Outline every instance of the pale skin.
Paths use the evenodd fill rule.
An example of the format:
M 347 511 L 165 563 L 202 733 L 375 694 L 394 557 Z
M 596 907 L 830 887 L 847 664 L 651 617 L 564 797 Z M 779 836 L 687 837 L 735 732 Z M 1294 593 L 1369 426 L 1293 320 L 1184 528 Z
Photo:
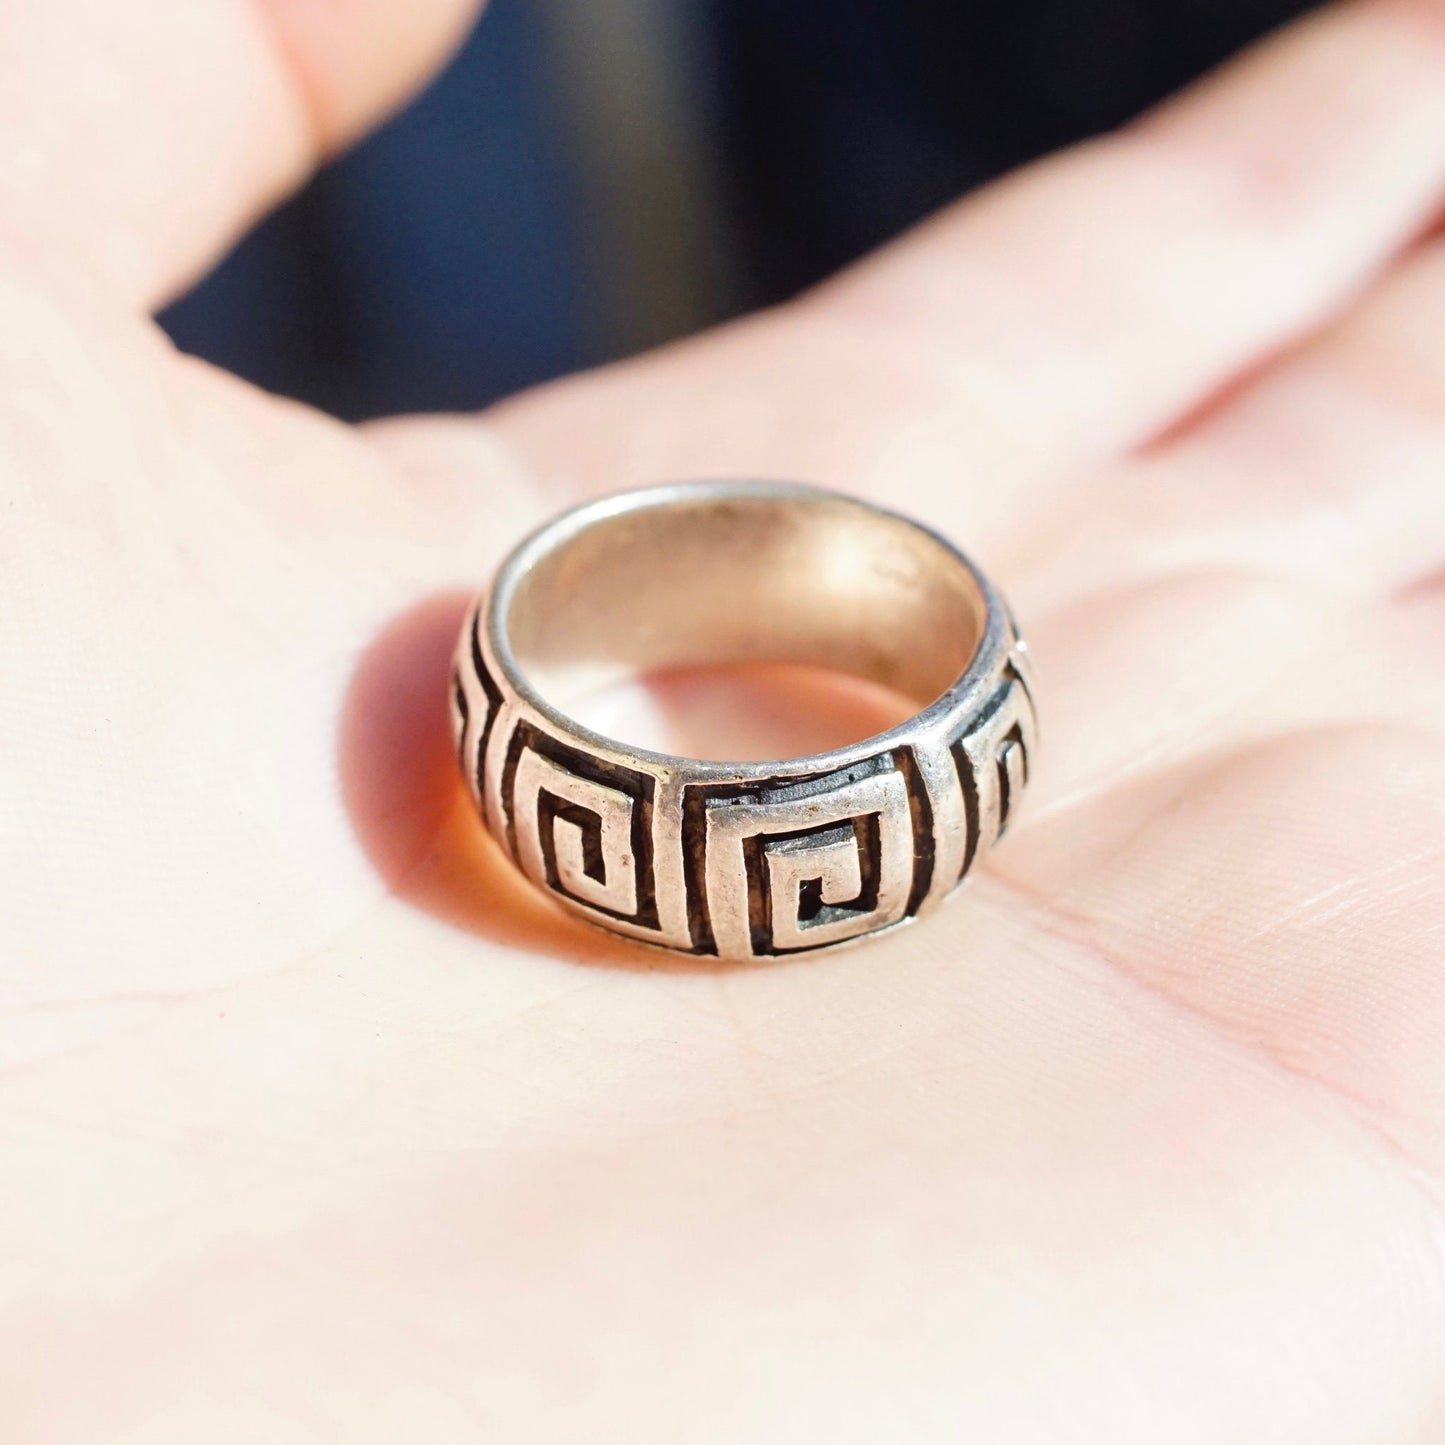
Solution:
M 171 352 L 149 318 L 305 171 L 417 85 L 471 16 L 463 0 L 5 0 L 0 23 L 0 978 L 0 1434 L 7 1442 L 951 1441 L 1428 1443 L 1445 1435 L 1445 253 L 1428 233 L 1445 199 L 1445 5 L 1360 2 L 1306 19 L 1126 133 L 1046 162 L 970 200 L 798 303 L 634 363 L 522 397 L 480 418 L 408 419 L 354 431 Z M 518 883 L 474 822 L 445 741 L 445 663 L 462 602 L 522 531 L 580 495 L 662 480 L 723 474 L 811 479 L 909 510 L 969 548 L 1007 591 L 1035 648 L 1045 738 L 1028 802 L 996 856 L 944 912 L 867 947 L 770 968 L 680 965 L 567 920 Z M 726 696 L 733 735 L 787 752 L 806 718 L 863 727 L 865 700 L 726 692 L 704 679 L 625 699 L 618 714 L 689 739 Z

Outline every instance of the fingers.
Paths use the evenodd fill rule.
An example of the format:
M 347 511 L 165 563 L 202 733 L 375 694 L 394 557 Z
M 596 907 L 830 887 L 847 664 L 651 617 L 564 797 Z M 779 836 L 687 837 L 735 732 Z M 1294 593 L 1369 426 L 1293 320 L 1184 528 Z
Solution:
M 316 0 L 253 0 L 272 33 L 280 62 L 288 68 L 307 109 L 323 152 L 336 150 L 403 101 L 430 76 L 482 7 L 484 0 Z
M 1407 727 L 1445 716 L 1445 674 L 1439 647 L 1428 645 L 1429 621 L 1402 616 L 1359 595 L 1237 569 L 1198 570 L 1127 583 L 1030 615 L 1027 588 L 1021 606 L 1038 669 L 1046 726 L 1052 718 L 1033 790 L 1033 818 L 1073 815 L 1124 782 L 1164 772 L 1188 760 L 1254 744 L 1305 727 Z
M 1176 450 L 1181 466 L 1208 466 L 1222 477 L 1257 477 L 1259 485 L 1228 486 L 1211 528 L 1200 527 L 1199 547 L 1212 537 L 1269 551 L 1284 566 L 1331 577 L 1348 586 L 1393 593 L 1433 574 L 1445 563 L 1445 243 L 1436 241 L 1405 263 L 1348 317 L 1273 370 L 1245 395 L 1208 417 L 1181 440 Z M 1286 446 L 1291 454 L 1288 468 L 1278 464 Z M 1234 514 L 1226 525 L 1223 502 Z
M 882 337 L 903 323 L 912 345 L 936 356 L 940 368 L 986 369 L 990 395 L 1025 426 L 1036 423 L 1038 394 L 1054 397 L 1051 443 L 1096 451 L 1143 440 L 1241 369 L 1327 315 L 1436 212 L 1445 180 L 1445 6 L 1367 3 L 1332 7 L 1280 33 L 1118 135 L 1028 171 L 935 221 L 838 283 L 825 298 Z
M 323 154 L 348 140 L 420 82 L 473 15 L 475 0 L 235 0 L 197 5 L 193 0 L 145 0 L 120 6 L 104 0 L 11 0 L 0 9 L 0 52 L 6 56 L 6 82 L 0 90 L 0 247 L 29 267 L 65 270 L 110 288 L 131 305 L 154 307 L 193 279 L 250 221 L 307 173 Z
M 1304 725 L 1408 726 L 1413 720 L 1445 717 L 1445 652 L 1441 648 L 1439 580 L 1445 573 L 1445 244 L 1434 242 L 1400 265 L 1357 309 L 1154 453 L 1099 474 L 1048 515 L 1022 519 L 1002 560 L 1041 666 L 1072 725 L 1052 748 L 1053 808 L 1073 807 L 1118 778 Z
M 680 475 L 787 473 L 881 495 L 945 523 L 966 517 L 969 542 L 987 551 L 1043 479 L 1151 437 L 1228 380 L 1327 316 L 1417 233 L 1445 195 L 1445 6 L 1368 3 L 1334 8 L 1299 23 L 1137 126 L 1034 167 L 966 202 L 797 305 L 574 388 L 559 388 L 500 413 L 505 432 L 545 476 L 598 490 Z M 647 416 L 642 426 L 616 427 L 617 414 Z
M 1076 486 L 1048 515 L 1020 519 L 1002 559 L 1034 606 L 1045 613 L 1112 586 L 1121 572 L 1164 579 L 1202 570 L 1244 570 L 1278 579 L 1294 578 L 1360 603 L 1423 602 L 1445 563 L 1445 242 L 1434 241 L 1400 264 L 1360 305 L 1156 450 Z

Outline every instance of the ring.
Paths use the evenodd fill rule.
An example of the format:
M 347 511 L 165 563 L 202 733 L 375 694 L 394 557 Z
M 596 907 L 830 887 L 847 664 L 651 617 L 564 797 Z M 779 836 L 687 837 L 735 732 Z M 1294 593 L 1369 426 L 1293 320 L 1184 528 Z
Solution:
M 466 619 L 451 681 L 450 712 L 461 766 L 487 828 L 532 883 L 590 922 L 651 945 L 730 960 L 765 958 L 836 946 L 898 926 L 937 907 L 1004 832 L 1028 778 L 1037 729 L 1029 653 L 1001 596 L 959 550 L 917 523 L 842 495 L 791 484 L 727 482 L 662 486 L 604 498 L 569 511 L 519 544 Z M 740 662 L 806 663 L 869 678 L 917 701 L 918 713 L 885 733 L 830 751 L 781 761 L 732 763 L 668 756 L 602 736 L 567 716 L 567 696 L 664 667 Z

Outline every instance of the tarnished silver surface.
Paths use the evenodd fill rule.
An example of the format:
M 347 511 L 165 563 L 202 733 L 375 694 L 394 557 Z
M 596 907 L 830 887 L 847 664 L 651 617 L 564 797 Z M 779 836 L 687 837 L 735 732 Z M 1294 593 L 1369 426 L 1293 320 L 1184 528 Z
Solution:
M 901 924 L 938 906 L 1005 829 L 1027 779 L 1037 739 L 1029 654 L 1002 599 L 969 561 L 939 537 L 910 521 L 840 495 L 778 483 L 706 483 L 648 489 L 603 499 L 565 514 L 519 545 L 465 621 L 452 681 L 452 718 L 462 768 L 488 828 L 531 881 L 592 922 L 653 945 L 741 961 L 825 948 Z M 888 732 L 825 753 L 766 763 L 724 763 L 663 755 L 600 736 L 567 716 L 567 698 L 606 682 L 664 666 L 781 660 L 837 668 L 883 683 L 918 701 L 920 712 Z

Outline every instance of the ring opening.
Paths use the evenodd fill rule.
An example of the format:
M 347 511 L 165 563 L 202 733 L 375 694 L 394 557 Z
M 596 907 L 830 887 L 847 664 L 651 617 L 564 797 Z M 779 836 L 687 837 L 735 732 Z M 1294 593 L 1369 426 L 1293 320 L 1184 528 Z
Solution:
M 816 714 L 817 735 L 827 747 L 857 740 L 931 704 L 958 680 L 977 650 L 985 628 L 986 603 L 970 568 L 942 540 L 905 520 L 833 494 L 786 489 L 753 493 L 701 487 L 694 496 L 671 489 L 652 500 L 590 521 L 544 553 L 497 600 L 506 613 L 498 619 L 518 667 L 536 693 L 555 708 L 599 731 L 620 734 L 588 717 L 589 701 L 637 679 L 749 668 L 746 689 L 757 704 L 758 677 L 785 678 L 789 668 L 808 670 L 800 705 Z M 829 707 L 815 681 L 819 670 L 860 679 L 896 702 Z M 697 740 L 697 755 L 741 755 L 724 738 Z M 835 738 L 840 727 L 858 734 Z M 797 694 L 796 678 L 782 686 Z

